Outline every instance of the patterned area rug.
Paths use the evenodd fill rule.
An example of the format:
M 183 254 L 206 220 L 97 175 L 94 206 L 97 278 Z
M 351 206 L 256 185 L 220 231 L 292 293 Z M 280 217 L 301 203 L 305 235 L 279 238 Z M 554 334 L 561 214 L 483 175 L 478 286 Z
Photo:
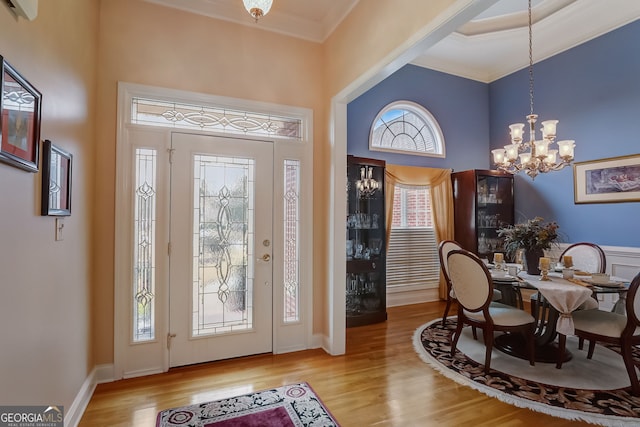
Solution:
M 583 421 L 606 426 L 640 426 L 640 398 L 631 396 L 628 377 L 625 382 L 626 387 L 611 389 L 580 389 L 560 385 L 555 381 L 542 382 L 525 378 L 521 375 L 509 374 L 495 369 L 494 358 L 499 351 L 494 348 L 490 375 L 484 375 L 484 366 L 461 351 L 456 351 L 455 356 L 451 358 L 451 338 L 456 326 L 456 318 L 449 318 L 445 328 L 441 324 L 441 319 L 427 323 L 416 330 L 413 340 L 415 350 L 422 359 L 448 378 L 512 405 L 533 410 L 566 419 Z M 599 370 L 587 370 L 585 376 L 595 376 L 602 375 Z M 523 371 L 527 369 L 535 370 L 541 363 L 536 363 L 536 367 L 530 367 L 524 360 Z M 586 351 L 581 354 L 574 353 L 574 358 L 586 358 Z M 607 350 L 598 345 L 595 353 Z M 616 351 L 615 346 L 610 346 L 610 350 Z M 561 372 L 567 364 L 562 369 L 555 372 Z
M 301 426 L 334 427 L 339 425 L 307 383 L 301 383 L 252 393 L 221 400 L 161 411 L 157 417 L 156 427 L 232 427 L 297 427 Z

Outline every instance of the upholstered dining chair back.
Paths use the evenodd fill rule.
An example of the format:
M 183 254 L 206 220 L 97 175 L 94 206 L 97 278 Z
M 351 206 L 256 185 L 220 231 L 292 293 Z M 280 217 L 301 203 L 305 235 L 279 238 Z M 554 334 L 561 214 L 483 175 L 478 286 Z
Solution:
M 448 256 L 448 262 L 449 274 L 452 286 L 459 304 L 465 309 L 472 312 L 477 312 L 489 305 L 492 299 L 493 289 L 491 277 L 489 272 L 480 259 L 471 252 L 462 249 L 450 252 Z
M 567 255 L 572 257 L 574 267 L 585 272 L 596 273 L 604 273 L 606 269 L 606 257 L 604 251 L 596 244 L 585 242 L 578 242 L 580 243 L 575 243 L 566 248 L 560 257 L 561 261 L 565 255 Z
M 441 268 L 447 288 L 447 302 L 443 316 L 442 324 L 444 327 L 452 302 L 455 298 L 455 294 L 452 289 L 451 283 L 448 272 L 448 254 L 452 251 L 462 249 L 462 247 L 456 242 L 452 240 L 444 240 L 439 243 L 438 248 L 439 260 Z
M 452 240 L 445 240 L 440 243 L 438 247 L 440 262 L 441 267 L 446 281 L 449 282 L 448 269 L 448 254 L 454 250 L 459 250 L 463 248 L 456 242 Z

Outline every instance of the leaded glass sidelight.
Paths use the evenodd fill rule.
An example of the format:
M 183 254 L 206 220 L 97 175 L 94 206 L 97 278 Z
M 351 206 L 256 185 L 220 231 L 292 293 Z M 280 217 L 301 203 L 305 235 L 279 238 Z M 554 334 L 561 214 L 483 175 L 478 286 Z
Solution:
M 192 336 L 211 335 L 251 329 L 253 324 L 254 247 L 254 205 L 255 161 L 250 159 L 203 155 L 195 155 L 194 160 L 193 253 L 193 279 L 192 283 L 193 309 Z
M 300 225 L 300 161 L 296 160 L 284 160 L 284 167 L 284 270 L 284 323 L 300 321 L 299 295 L 300 291 L 300 249 L 299 245 Z
M 157 152 L 152 149 L 136 149 L 135 162 L 134 218 L 133 287 L 133 342 L 147 341 L 155 339 L 155 303 L 154 299 L 156 270 L 155 256 L 156 200 Z

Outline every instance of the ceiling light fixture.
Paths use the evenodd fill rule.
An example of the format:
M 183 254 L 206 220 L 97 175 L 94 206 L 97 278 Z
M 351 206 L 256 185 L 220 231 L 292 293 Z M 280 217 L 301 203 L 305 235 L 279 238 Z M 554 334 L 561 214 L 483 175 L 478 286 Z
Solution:
M 549 145 L 553 143 L 556 137 L 556 126 L 559 120 L 549 120 L 542 122 L 542 140 L 535 140 L 535 125 L 538 115 L 534 114 L 534 91 L 532 41 L 532 13 L 531 0 L 528 0 L 529 59 L 529 80 L 530 114 L 526 116 L 529 127 L 529 142 L 522 142 L 525 124 L 519 123 L 510 125 L 511 144 L 507 145 L 502 149 L 492 149 L 493 160 L 498 169 L 513 174 L 524 171 L 533 179 L 540 173 L 545 173 L 559 170 L 569 165 L 574 158 L 575 140 L 569 140 L 557 141 L 558 149 L 549 149 Z
M 266 15 L 269 11 L 272 5 L 273 0 L 243 0 L 244 5 L 249 14 L 255 19 L 255 23 L 260 18 Z
M 360 170 L 360 179 L 356 181 L 356 188 L 360 196 L 361 197 L 366 198 L 370 197 L 380 188 L 380 184 L 377 180 L 373 178 L 373 167 L 369 166 L 362 166 Z

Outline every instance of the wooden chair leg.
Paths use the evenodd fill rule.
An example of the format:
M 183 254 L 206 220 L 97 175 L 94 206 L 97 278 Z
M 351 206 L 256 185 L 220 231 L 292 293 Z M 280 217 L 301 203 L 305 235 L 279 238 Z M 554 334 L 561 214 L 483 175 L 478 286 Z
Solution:
M 636 396 L 640 396 L 640 384 L 637 375 L 634 360 L 633 361 L 632 347 L 631 343 L 622 341 L 621 344 L 621 351 L 624 363 L 630 380 L 632 395 Z
M 531 366 L 535 366 L 535 324 L 536 323 L 532 324 L 530 328 L 528 328 L 528 333 L 526 337 L 529 353 L 529 361 Z
M 538 293 L 537 298 L 533 299 L 530 300 L 530 305 L 531 313 L 537 323 L 540 317 L 539 308 L 539 300 L 538 300 L 540 297 Z
M 578 349 L 583 350 L 584 344 L 584 339 L 583 337 L 579 337 Z
M 594 352 L 596 341 L 597 340 L 590 340 L 589 343 L 587 358 L 588 359 L 592 359 L 593 354 Z
M 515 289 L 516 303 L 518 308 L 520 309 L 524 309 L 523 297 L 522 296 L 521 290 L 519 286 L 516 286 Z
M 484 370 L 485 374 L 489 374 L 491 361 L 493 341 L 493 330 L 489 328 L 483 330 L 483 336 L 486 349 L 485 358 L 485 368 Z
M 557 369 L 561 369 L 563 362 L 564 355 L 566 346 L 566 335 L 558 333 L 559 342 L 558 349 L 558 356 L 556 366 Z
M 472 333 L 474 340 L 477 340 L 477 331 L 475 326 L 472 326 Z
M 452 300 L 451 296 L 449 294 L 447 300 L 447 301 L 443 317 L 442 322 L 442 326 L 445 326 L 446 322 L 446 319 L 451 306 Z
M 451 346 L 451 354 L 452 358 L 454 356 L 458 340 L 460 336 L 464 322 L 462 316 L 458 315 L 456 331 L 455 330 Z

